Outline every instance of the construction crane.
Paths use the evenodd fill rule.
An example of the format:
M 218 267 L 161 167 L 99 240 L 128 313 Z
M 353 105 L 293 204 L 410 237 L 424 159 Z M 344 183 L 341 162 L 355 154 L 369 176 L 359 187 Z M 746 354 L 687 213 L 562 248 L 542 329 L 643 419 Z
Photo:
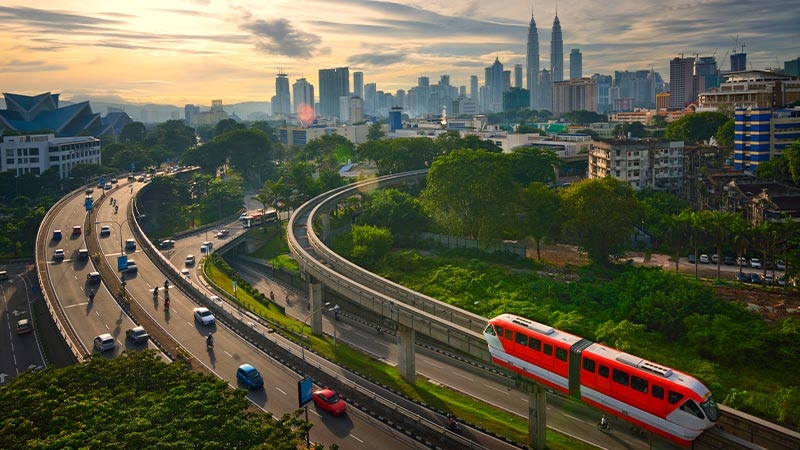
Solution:
M 741 53 L 744 53 L 744 49 L 746 46 L 746 44 L 745 43 L 740 41 L 738 35 L 734 38 L 731 34 L 731 39 L 739 46 L 741 47 Z M 734 55 L 736 52 L 736 48 L 734 48 Z

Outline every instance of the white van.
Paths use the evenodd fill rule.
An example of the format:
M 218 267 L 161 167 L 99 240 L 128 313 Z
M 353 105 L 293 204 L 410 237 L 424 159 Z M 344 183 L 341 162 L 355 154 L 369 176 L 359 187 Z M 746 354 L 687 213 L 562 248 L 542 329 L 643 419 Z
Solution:
M 192 266 L 195 264 L 196 260 L 195 261 L 195 256 L 190 254 L 189 256 L 188 254 L 185 260 L 185 265 L 188 266 Z

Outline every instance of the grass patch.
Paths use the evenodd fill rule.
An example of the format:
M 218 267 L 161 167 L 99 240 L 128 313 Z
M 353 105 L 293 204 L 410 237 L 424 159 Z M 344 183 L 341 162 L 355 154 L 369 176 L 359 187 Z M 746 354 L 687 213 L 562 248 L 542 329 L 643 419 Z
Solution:
M 332 340 L 325 336 L 312 335 L 310 326 L 285 315 L 274 305 L 267 307 L 240 289 L 236 299 L 243 307 L 276 324 L 279 328 L 277 332 L 318 354 L 342 366 L 358 372 L 367 378 L 402 393 L 408 397 L 442 411 L 450 412 L 463 420 L 480 426 L 498 435 L 503 436 L 522 445 L 526 444 L 528 430 L 527 419 L 492 407 L 469 396 L 429 381 L 421 376 L 417 378 L 416 384 L 410 385 L 401 378 L 397 369 L 371 357 L 339 341 L 335 347 Z M 232 280 L 210 260 L 204 266 L 204 274 L 212 281 L 230 298 L 234 299 L 232 288 Z M 547 435 L 548 448 L 554 450 L 591 449 L 595 447 L 576 441 L 558 433 L 548 430 Z

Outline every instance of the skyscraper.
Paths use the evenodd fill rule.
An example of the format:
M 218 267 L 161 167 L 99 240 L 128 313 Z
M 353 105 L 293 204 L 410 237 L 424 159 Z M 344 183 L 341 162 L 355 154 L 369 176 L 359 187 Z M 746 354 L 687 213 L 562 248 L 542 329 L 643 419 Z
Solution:
M 563 42 L 561 26 L 556 11 L 556 15 L 553 24 L 551 42 L 551 78 L 553 83 L 563 81 L 563 69 L 564 65 L 563 48 Z
M 272 101 L 272 112 L 276 115 L 288 115 L 292 113 L 291 108 L 289 84 L 287 75 L 280 70 L 276 77 L 276 94 Z
M 539 109 L 538 95 L 539 91 L 538 84 L 540 66 L 539 63 L 539 48 L 538 33 L 535 21 L 532 12 L 529 28 L 526 52 L 526 64 L 527 86 L 530 96 L 530 109 Z M 475 99 L 474 94 L 472 99 Z
M 522 83 L 523 71 L 523 66 L 520 64 L 515 64 L 514 69 L 514 87 L 518 89 L 522 89 L 523 87 Z
M 478 87 L 478 76 L 476 75 L 471 75 L 470 78 L 470 93 L 469 97 L 473 100 L 477 101 L 478 99 L 479 94 Z
M 694 86 L 694 58 L 687 58 L 679 57 L 670 60 L 670 108 L 675 109 L 681 109 L 685 107 L 689 104 L 697 101 L 697 93 Z
M 363 72 L 359 71 L 353 73 L 354 95 L 363 99 L 364 97 L 363 86 L 364 88 L 363 76 Z
M 582 78 L 582 55 L 579 49 L 572 49 L 570 55 L 570 79 Z
M 699 57 L 695 63 L 695 73 L 697 89 L 698 93 L 707 91 L 712 88 L 719 87 L 719 76 L 715 56 L 709 57 Z
M 505 89 L 505 82 L 504 71 L 502 63 L 496 58 L 495 62 L 485 70 L 485 84 L 488 89 L 488 112 L 502 112 L 503 103 L 503 93 Z
M 339 117 L 340 113 L 340 97 L 349 95 L 350 91 L 349 87 L 349 68 L 347 67 L 332 69 L 319 69 L 319 95 L 320 105 L 319 114 L 323 116 L 332 117 Z
M 300 78 L 292 85 L 292 89 L 294 110 L 303 120 L 307 120 L 309 116 L 313 119 L 314 105 L 314 87 L 304 78 Z

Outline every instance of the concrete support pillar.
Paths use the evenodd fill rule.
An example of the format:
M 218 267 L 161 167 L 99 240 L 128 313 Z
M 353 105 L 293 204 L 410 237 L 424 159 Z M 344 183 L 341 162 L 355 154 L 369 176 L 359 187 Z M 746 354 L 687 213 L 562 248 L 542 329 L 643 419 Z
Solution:
M 536 450 L 545 450 L 546 446 L 546 392 L 542 385 L 517 376 L 515 383 L 517 388 L 529 395 L 528 417 L 529 423 L 529 448 Z
M 411 328 L 398 323 L 397 330 L 398 368 L 400 376 L 406 381 L 411 384 L 415 384 L 415 331 Z
M 323 298 L 322 283 L 311 281 L 309 284 L 309 291 L 310 313 L 309 322 L 313 335 L 322 335 L 322 312 Z
M 322 231 L 321 232 L 320 238 L 324 243 L 329 244 L 330 228 L 330 215 L 326 212 L 321 214 Z

